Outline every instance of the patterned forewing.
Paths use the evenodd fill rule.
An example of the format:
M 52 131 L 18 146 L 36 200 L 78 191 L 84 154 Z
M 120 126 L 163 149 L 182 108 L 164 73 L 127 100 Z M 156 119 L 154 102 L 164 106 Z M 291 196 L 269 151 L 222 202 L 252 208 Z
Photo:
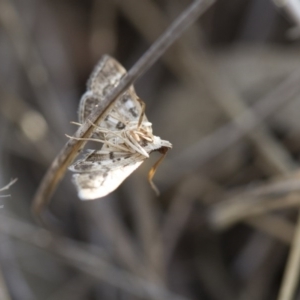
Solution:
M 78 160 L 69 167 L 69 171 L 70 170 L 74 172 L 82 173 L 98 171 L 104 169 L 109 169 L 111 165 L 119 166 L 121 167 L 127 165 L 129 160 L 132 158 L 136 160 L 141 160 L 145 159 L 143 156 L 137 153 L 133 154 L 129 152 L 123 152 L 116 149 L 115 151 L 91 150 L 89 149 L 83 158 Z
M 104 98 L 107 93 L 111 92 L 113 88 L 119 84 L 121 78 L 126 74 L 126 70 L 112 58 L 106 55 L 105 54 L 99 62 L 94 69 L 88 81 L 87 85 L 87 89 L 86 93 L 82 96 L 79 107 L 79 122 L 83 123 L 87 117 L 93 110 Z
M 79 173 L 73 175 L 73 180 L 77 188 L 79 197 L 83 200 L 90 200 L 103 197 L 115 190 L 134 170 L 138 168 L 145 159 L 142 155 L 138 154 L 131 155 L 124 152 L 112 152 L 103 154 L 102 151 L 92 151 L 89 155 L 72 166 L 71 170 Z
M 109 93 L 118 85 L 122 77 L 126 74 L 126 70 L 114 59 L 106 54 L 99 62 L 92 73 L 87 85 L 87 91 L 81 99 L 79 109 L 79 122 L 83 123 L 87 117 L 104 98 Z M 124 128 L 129 121 L 138 121 L 142 111 L 141 105 L 132 85 L 128 90 L 121 95 L 115 103 L 112 110 L 100 124 L 96 124 L 101 128 L 105 128 L 111 130 L 120 130 Z M 143 121 L 147 121 L 147 119 L 144 115 Z

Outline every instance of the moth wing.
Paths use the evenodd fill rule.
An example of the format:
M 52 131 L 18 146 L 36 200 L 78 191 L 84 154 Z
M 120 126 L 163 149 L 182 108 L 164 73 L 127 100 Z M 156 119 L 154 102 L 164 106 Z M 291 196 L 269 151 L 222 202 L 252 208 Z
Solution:
M 88 149 L 83 157 L 74 162 L 70 165 L 68 169 L 73 172 L 77 172 L 81 173 L 98 171 L 102 169 L 109 169 L 109 166 L 115 163 L 120 166 L 126 165 L 131 156 L 137 159 L 139 155 L 135 154 L 131 154 L 130 152 L 118 151 L 118 149 L 114 147 L 108 147 L 104 144 L 101 150 L 94 150 Z
M 113 90 L 120 82 L 123 76 L 127 73 L 124 67 L 114 59 L 106 54 L 99 62 L 94 69 L 87 83 L 87 92 L 82 96 L 79 107 L 79 122 L 83 123 L 91 112 L 104 100 L 105 96 Z M 98 124 L 99 127 L 114 130 L 118 130 L 122 129 L 122 123 L 125 123 L 129 121 L 138 121 L 142 111 L 141 104 L 136 94 L 133 86 L 130 86 L 128 90 L 123 93 L 117 100 L 112 110 L 108 115 L 105 120 Z M 144 116 L 143 121 L 147 121 L 146 115 Z
M 79 122 L 83 123 L 87 117 L 99 103 L 103 100 L 107 93 L 111 92 L 119 83 L 122 77 L 126 74 L 126 70 L 115 60 L 111 57 L 107 55 L 104 55 L 95 67 L 87 83 L 87 92 L 82 96 L 79 107 Z
M 114 191 L 129 175 L 141 165 L 145 158 L 140 155 L 135 155 L 121 159 L 121 154 L 119 157 L 111 159 L 103 160 L 101 162 L 101 166 L 87 160 L 81 160 L 79 164 L 74 168 L 69 167 L 72 171 L 81 172 L 73 175 L 73 181 L 77 187 L 78 195 L 81 200 L 91 200 L 103 197 Z M 126 153 L 127 157 L 128 153 Z

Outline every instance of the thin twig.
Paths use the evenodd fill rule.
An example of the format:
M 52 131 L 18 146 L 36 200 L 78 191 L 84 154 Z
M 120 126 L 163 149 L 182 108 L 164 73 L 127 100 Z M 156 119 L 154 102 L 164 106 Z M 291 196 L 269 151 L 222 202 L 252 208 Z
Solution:
M 196 0 L 179 16 L 165 32 L 149 49 L 138 61 L 127 74 L 120 83 L 98 106 L 93 113 L 89 116 L 87 120 L 77 131 L 74 136 L 78 138 L 85 138 L 90 136 L 94 130 L 90 123 L 97 124 L 103 119 L 105 115 L 112 107 L 115 100 L 140 76 L 153 65 L 172 43 L 194 22 L 195 22 L 200 15 L 205 12 L 208 7 L 213 4 L 215 0 Z M 86 142 L 73 139 L 68 141 L 51 165 L 41 183 L 33 200 L 33 210 L 37 215 L 41 212 L 43 208 L 49 201 L 58 183 L 62 178 L 67 168 L 76 157 Z

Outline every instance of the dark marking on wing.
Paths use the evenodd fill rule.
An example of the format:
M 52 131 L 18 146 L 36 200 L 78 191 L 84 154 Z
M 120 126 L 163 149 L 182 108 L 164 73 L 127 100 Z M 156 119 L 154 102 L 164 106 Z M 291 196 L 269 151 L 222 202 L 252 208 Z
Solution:
M 125 128 L 125 124 L 122 122 L 118 122 L 118 124 L 116 126 L 117 129 L 124 129 Z
M 125 93 L 122 95 L 122 97 L 121 101 L 124 103 L 125 103 L 129 100 L 131 99 L 129 95 Z
M 135 107 L 133 107 L 129 109 L 129 111 L 132 115 L 132 116 L 136 118 L 137 116 L 138 118 L 138 114 Z
M 114 86 L 112 85 L 107 85 L 103 90 L 103 95 L 105 96 L 110 92 L 113 90 Z
M 146 147 L 148 145 L 148 141 L 144 139 L 142 139 L 139 143 L 142 147 Z
M 79 164 L 75 166 L 74 165 L 74 169 L 79 171 L 83 171 L 88 170 L 92 167 L 89 165 Z
M 85 159 L 88 160 L 93 160 L 94 155 L 96 154 L 96 150 L 94 150 L 89 154 L 87 155 Z
M 99 99 L 95 96 L 94 95 L 90 95 L 88 96 L 82 100 L 84 103 L 84 108 L 83 115 L 80 116 L 79 119 L 80 122 L 84 122 L 89 115 L 91 114 L 94 109 L 94 108 L 98 106 Z
M 109 152 L 109 158 L 112 159 L 114 158 L 114 153 L 113 152 Z
M 109 175 L 109 171 L 107 171 L 103 173 L 103 178 L 105 178 Z

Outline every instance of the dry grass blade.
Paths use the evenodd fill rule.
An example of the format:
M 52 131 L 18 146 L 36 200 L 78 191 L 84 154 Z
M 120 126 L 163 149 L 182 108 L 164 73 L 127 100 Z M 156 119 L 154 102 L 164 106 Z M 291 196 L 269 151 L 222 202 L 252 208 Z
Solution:
M 132 68 L 120 83 L 95 110 L 88 119 L 77 131 L 74 136 L 77 138 L 87 138 L 92 134 L 94 127 L 90 124 L 97 124 L 103 119 L 105 115 L 111 108 L 114 102 L 117 98 L 120 95 L 159 58 L 166 50 L 192 23 L 196 21 L 199 16 L 215 1 L 213 0 L 197 0 L 190 5 L 175 21 L 156 42 L 150 48 Z M 67 168 L 76 157 L 81 148 L 85 145 L 86 141 L 72 139 L 66 144 L 51 165 L 42 181 L 34 198 L 33 203 L 33 210 L 35 214 L 39 214 L 43 209 L 43 208 L 49 201 L 58 183 L 64 175 Z

